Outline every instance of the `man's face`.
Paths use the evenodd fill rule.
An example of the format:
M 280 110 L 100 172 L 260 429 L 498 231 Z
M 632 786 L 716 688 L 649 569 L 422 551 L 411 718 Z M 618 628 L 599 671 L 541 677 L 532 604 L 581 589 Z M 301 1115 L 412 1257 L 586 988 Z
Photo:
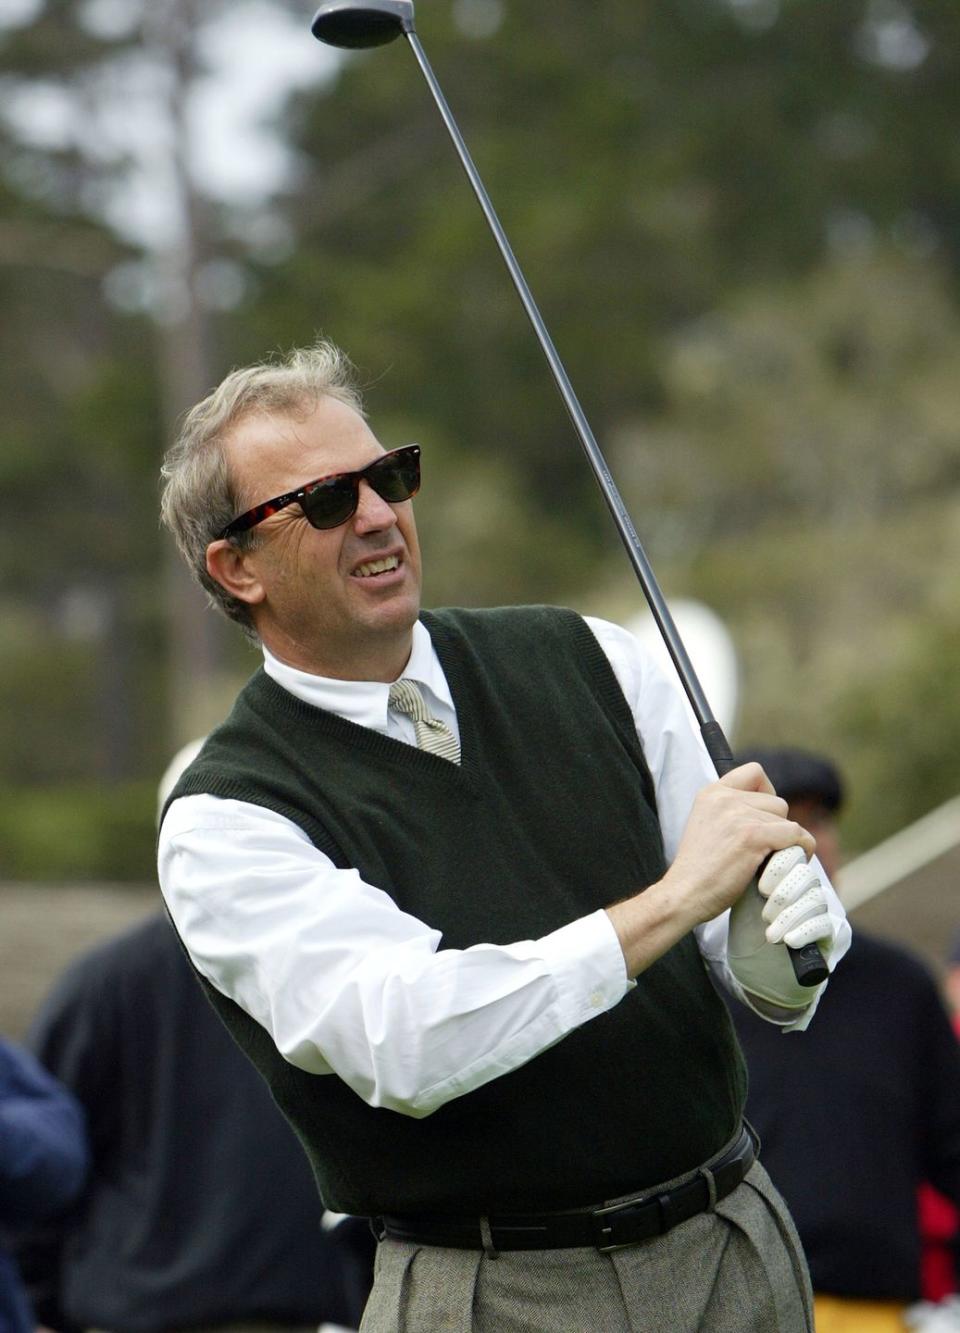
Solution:
M 412 627 L 419 615 L 421 578 L 420 553 L 411 501 L 387 504 L 362 480 L 357 512 L 340 527 L 324 530 L 313 529 L 296 504 L 286 508 L 257 525 L 258 547 L 244 555 L 245 566 L 256 577 L 257 595 L 250 607 L 263 641 L 282 660 L 312 673 L 348 679 L 395 679 L 409 656 Z M 308 415 L 297 417 L 260 413 L 244 418 L 226 439 L 225 452 L 242 510 L 325 476 L 361 469 L 385 452 L 361 416 L 339 400 L 324 397 Z M 373 573 L 370 564 L 387 560 L 387 569 Z

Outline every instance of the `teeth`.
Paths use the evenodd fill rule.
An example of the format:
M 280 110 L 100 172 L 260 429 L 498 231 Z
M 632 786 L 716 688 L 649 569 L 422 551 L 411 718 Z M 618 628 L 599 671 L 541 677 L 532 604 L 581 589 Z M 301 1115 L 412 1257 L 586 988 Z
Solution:
M 361 577 L 366 577 L 398 568 L 399 562 L 397 556 L 391 556 L 386 558 L 366 563 L 357 568 L 356 574 Z

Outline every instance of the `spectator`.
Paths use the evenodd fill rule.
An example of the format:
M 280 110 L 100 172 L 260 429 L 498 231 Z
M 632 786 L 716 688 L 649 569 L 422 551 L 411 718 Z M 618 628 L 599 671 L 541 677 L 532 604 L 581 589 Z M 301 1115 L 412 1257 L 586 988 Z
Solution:
M 68 1207 L 82 1189 L 88 1165 L 88 1152 L 82 1112 L 73 1097 L 52 1078 L 27 1052 L 0 1038 L 0 1240 L 28 1224 L 49 1219 Z M 0 1243 L 0 1333 L 32 1333 L 35 1323 L 12 1256 Z
M 98 1329 L 118 1333 L 161 1333 L 174 1328 L 223 1329 L 253 1321 L 262 1328 L 315 1330 L 322 1321 L 355 1328 L 371 1278 L 372 1237 L 364 1230 L 367 1253 L 356 1257 L 321 1228 L 324 1213 L 302 1149 L 249 1062 L 245 1060 L 204 998 L 165 915 L 159 913 L 76 960 L 55 987 L 32 1024 L 27 1040 L 41 1061 L 75 1092 L 88 1117 L 93 1159 L 90 1183 L 73 1215 L 21 1247 L 21 1260 L 41 1321 L 54 1330 Z M 197 745 L 180 752 L 161 784 L 162 799 Z
M 922 1261 L 922 1280 L 924 1297 L 929 1301 L 938 1302 L 958 1290 L 958 1249 L 960 1245 L 960 1214 L 953 1204 L 929 1185 L 924 1183 L 920 1192 L 920 1225 L 923 1250 Z M 945 993 L 955 1033 L 960 1037 L 960 935 L 953 940 L 947 959 Z
M 960 1201 L 960 1054 L 933 977 L 906 949 L 856 930 L 849 955 L 822 999 L 815 1025 L 788 1045 L 740 1006 L 732 1013 L 747 1059 L 750 1083 L 746 1113 L 759 1132 L 769 1172 L 788 1202 L 806 1251 L 815 1293 L 817 1331 L 904 1329 L 903 1312 L 921 1296 L 921 1247 L 917 1213 L 917 1191 L 921 1181 L 929 1180 L 954 1202 Z M 797 749 L 749 750 L 738 757 L 761 762 L 779 794 L 789 802 L 790 814 L 815 833 L 827 874 L 835 875 L 840 857 L 836 821 L 845 797 L 840 776 L 831 761 Z

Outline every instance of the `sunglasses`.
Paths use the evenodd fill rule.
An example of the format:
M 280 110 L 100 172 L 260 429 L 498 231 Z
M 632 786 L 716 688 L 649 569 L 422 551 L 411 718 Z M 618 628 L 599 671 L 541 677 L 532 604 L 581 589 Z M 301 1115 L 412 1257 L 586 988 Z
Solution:
M 359 484 L 364 480 L 380 498 L 392 504 L 412 499 L 420 487 L 420 446 L 415 444 L 388 452 L 359 471 L 341 473 L 311 481 L 298 489 L 262 503 L 236 518 L 221 531 L 219 538 L 226 538 L 255 526 L 265 519 L 294 503 L 299 504 L 304 516 L 314 528 L 322 530 L 335 528 L 346 522 L 356 513 L 359 503 Z

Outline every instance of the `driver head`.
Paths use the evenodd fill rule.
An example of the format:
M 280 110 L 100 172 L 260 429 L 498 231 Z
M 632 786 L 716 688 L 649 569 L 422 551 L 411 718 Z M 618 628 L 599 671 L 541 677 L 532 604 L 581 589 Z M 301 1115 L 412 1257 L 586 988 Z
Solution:
M 403 33 L 414 31 L 413 0 L 365 0 L 361 3 L 350 0 L 327 0 L 319 7 L 312 24 L 312 32 L 317 39 L 332 46 L 354 49 L 366 48 L 387 44 Z

